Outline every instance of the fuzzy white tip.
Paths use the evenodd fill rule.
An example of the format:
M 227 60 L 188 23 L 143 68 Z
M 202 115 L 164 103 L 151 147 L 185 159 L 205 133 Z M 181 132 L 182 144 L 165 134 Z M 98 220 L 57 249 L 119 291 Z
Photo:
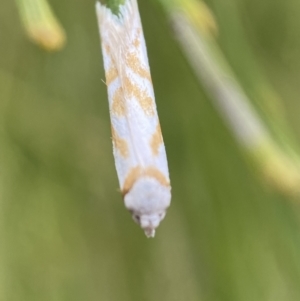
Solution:
M 145 234 L 147 237 L 148 238 L 154 238 L 155 234 L 155 229 L 151 228 L 147 228 L 145 229 L 144 230 Z
M 170 187 L 166 187 L 162 185 L 154 179 L 145 177 L 141 177 L 133 186 L 129 192 L 125 195 L 124 200 L 126 208 L 130 211 L 135 222 L 139 224 L 144 231 L 147 237 L 154 237 L 155 233 L 155 229 L 159 226 L 160 222 L 164 219 L 166 213 L 166 209 L 169 207 L 171 198 Z

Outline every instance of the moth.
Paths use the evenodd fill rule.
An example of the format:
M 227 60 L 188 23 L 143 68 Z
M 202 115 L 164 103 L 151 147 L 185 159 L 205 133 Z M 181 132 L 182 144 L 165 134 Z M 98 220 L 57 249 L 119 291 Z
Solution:
M 171 201 L 171 190 L 166 153 L 157 112 L 145 41 L 138 8 L 137 0 L 125 0 L 125 4 L 120 6 L 118 15 L 112 13 L 110 9 L 98 2 L 96 5 L 96 9 L 99 26 L 109 104 L 113 147 L 113 152 L 119 183 L 126 208 L 132 213 L 132 217 L 144 230 L 147 237 L 154 237 L 156 228 L 164 218 Z

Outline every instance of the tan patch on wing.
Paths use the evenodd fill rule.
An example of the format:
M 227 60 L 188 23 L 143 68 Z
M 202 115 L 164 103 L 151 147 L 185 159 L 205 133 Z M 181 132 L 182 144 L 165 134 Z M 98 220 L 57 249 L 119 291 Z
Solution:
M 162 186 L 166 186 L 167 188 L 170 184 L 169 181 L 161 171 L 160 171 L 155 167 L 151 167 L 143 168 L 139 166 L 135 166 L 137 167 L 132 168 L 128 174 L 124 182 L 124 184 L 122 190 L 122 195 L 124 196 L 130 191 L 134 184 L 139 178 L 144 177 L 148 177 L 156 179 Z
M 147 167 L 143 172 L 143 176 L 155 178 L 160 184 L 164 186 L 168 186 L 170 185 L 169 180 L 165 177 L 163 173 L 156 168 L 154 167 Z
M 136 37 L 133 42 L 134 47 L 137 48 L 140 46 L 140 41 L 139 37 Z
M 140 46 L 140 39 L 141 29 L 139 28 L 138 27 L 135 38 L 133 42 L 134 47 L 137 48 Z
M 125 158 L 128 157 L 129 153 L 128 145 L 126 140 L 120 137 L 119 136 L 115 129 L 112 126 L 111 128 L 112 134 L 113 144 L 115 148 L 116 149 L 120 152 L 121 156 Z
M 159 148 L 163 141 L 161 130 L 159 122 L 158 124 L 155 132 L 152 136 L 150 143 L 151 148 L 152 152 L 155 156 L 157 156 L 159 152 Z
M 102 46 L 102 47 L 106 52 L 106 54 L 110 56 L 110 54 L 111 54 L 109 45 L 103 43 Z
M 143 110 L 146 115 L 153 116 L 155 113 L 154 99 L 149 96 L 146 91 L 141 89 L 135 84 L 126 76 L 124 79 L 124 92 L 128 95 L 126 96 L 130 97 L 134 96 L 138 101 Z
M 112 66 L 106 73 L 105 71 L 106 81 L 107 86 L 109 86 L 111 83 L 112 82 L 118 77 L 118 72 L 115 66 Z
M 126 178 L 125 179 L 122 189 L 122 195 L 125 196 L 132 187 L 133 185 L 136 181 L 141 176 L 142 172 L 142 168 L 138 166 L 137 166 L 133 168 L 129 171 L 129 172 Z
M 151 76 L 149 70 L 143 67 L 141 62 L 136 53 L 134 52 L 127 52 L 126 55 L 126 64 L 129 68 L 133 70 L 133 72 L 144 78 L 148 79 L 151 84 L 152 82 Z
M 125 115 L 126 111 L 126 109 L 123 96 L 123 91 L 121 87 L 119 87 L 115 92 L 113 96 L 113 98 L 111 110 L 113 114 L 120 117 Z
M 102 50 L 103 48 L 106 53 L 106 54 L 110 59 L 111 65 L 109 69 L 105 71 L 106 81 L 106 85 L 109 86 L 111 82 L 113 82 L 118 76 L 118 71 L 112 58 L 110 47 L 106 44 L 103 43 L 102 46 Z

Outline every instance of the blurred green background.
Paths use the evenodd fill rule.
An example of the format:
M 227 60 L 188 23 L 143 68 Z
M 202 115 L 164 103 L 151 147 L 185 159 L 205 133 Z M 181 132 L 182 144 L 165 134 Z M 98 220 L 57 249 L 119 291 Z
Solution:
M 176 41 L 165 11 L 158 1 L 139 0 L 159 114 L 168 156 L 173 195 L 172 204 L 154 239 L 146 239 L 144 233 L 132 220 L 121 199 L 112 154 L 108 108 L 98 29 L 93 0 L 50 0 L 51 5 L 66 32 L 67 42 L 63 51 L 48 53 L 27 40 L 22 26 L 16 4 L 10 0 L 2 0 L 0 11 L 0 252 L 0 300 L 7 301 L 92 301 L 96 300 L 165 301 L 189 300 L 226 301 L 295 301 L 300 300 L 300 232 L 298 199 L 290 199 L 267 186 L 255 172 L 198 81 Z M 217 41 L 239 81 L 250 96 L 255 96 L 255 86 L 264 84 L 261 78 L 267 79 L 283 101 L 283 107 L 296 140 L 300 143 L 300 55 L 300 0 L 206 0 L 215 17 L 218 28 Z

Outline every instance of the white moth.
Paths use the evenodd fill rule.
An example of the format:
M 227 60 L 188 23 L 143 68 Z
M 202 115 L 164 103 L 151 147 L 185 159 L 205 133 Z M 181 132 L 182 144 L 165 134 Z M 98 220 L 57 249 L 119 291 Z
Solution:
M 102 49 L 108 94 L 111 122 L 113 145 L 113 150 L 118 177 L 126 208 L 132 213 L 133 218 L 144 230 L 147 237 L 154 237 L 156 228 L 164 217 L 171 200 L 171 191 L 166 154 L 157 113 L 145 42 L 137 4 L 136 0 L 125 0 L 124 5 L 120 6 L 120 11 L 118 15 L 114 15 L 111 10 L 99 3 L 96 4 L 97 14 L 102 44 Z

